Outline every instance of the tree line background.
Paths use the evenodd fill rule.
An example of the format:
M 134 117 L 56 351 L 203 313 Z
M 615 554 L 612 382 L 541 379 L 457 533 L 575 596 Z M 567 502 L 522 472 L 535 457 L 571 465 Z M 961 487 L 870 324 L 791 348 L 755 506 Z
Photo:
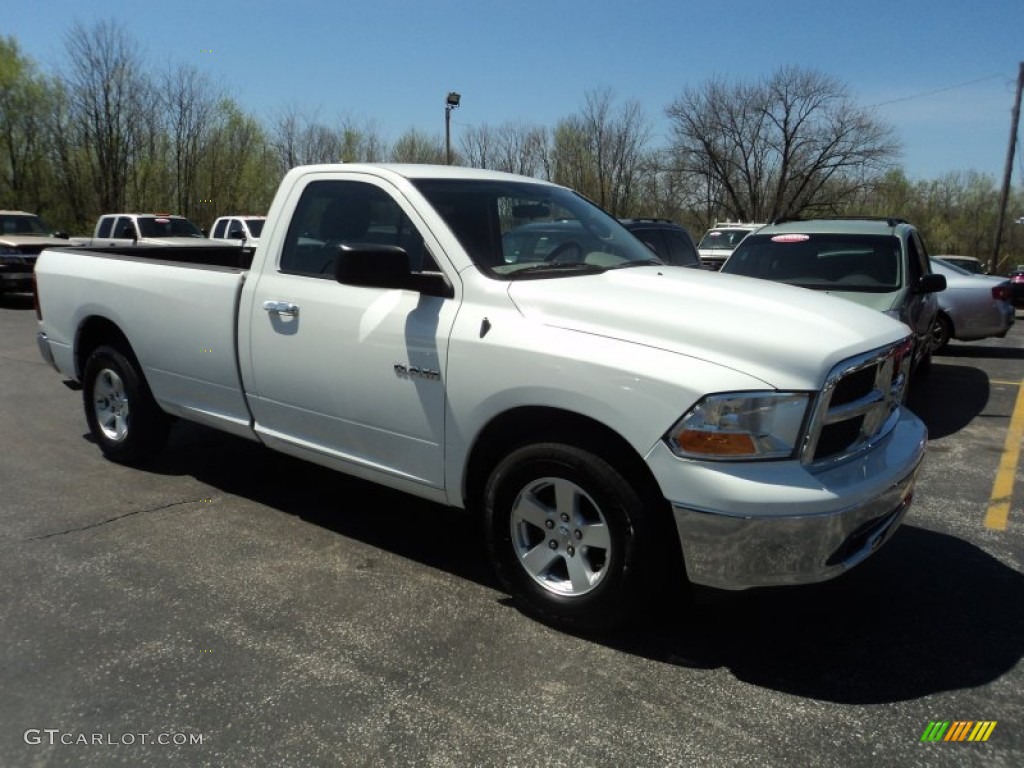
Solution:
M 826 214 L 896 216 L 917 224 L 932 252 L 971 255 L 989 263 L 995 246 L 1000 190 L 993 177 L 968 170 L 929 180 L 909 180 L 897 162 L 902 147 L 893 130 L 870 109 L 856 105 L 844 84 L 823 73 L 789 66 L 754 82 L 732 83 L 716 78 L 688 87 L 663 110 L 671 125 L 667 144 L 655 145 L 652 124 L 639 102 L 619 99 L 608 88 L 586 92 L 581 107 L 552 126 L 513 122 L 461 129 L 453 147 L 454 163 L 540 177 L 575 188 L 618 217 L 665 217 L 685 224 L 696 238 L 718 220 L 766 221 Z M 372 120 L 327 122 L 291 106 L 267 123 L 256 119 L 191 64 L 150 69 L 132 38 L 114 21 L 74 26 L 65 37 L 66 64 L 50 74 L 23 53 L 14 37 L 0 37 L 0 207 L 36 212 L 56 228 L 76 234 L 90 233 L 99 214 L 131 210 L 175 212 L 206 228 L 219 215 L 265 213 L 285 171 L 299 164 L 343 161 L 445 163 L 445 137 L 413 127 L 390 143 Z M 1001 273 L 1024 260 L 1024 232 L 1014 221 L 1024 209 L 1024 189 L 1012 190 L 999 255 Z

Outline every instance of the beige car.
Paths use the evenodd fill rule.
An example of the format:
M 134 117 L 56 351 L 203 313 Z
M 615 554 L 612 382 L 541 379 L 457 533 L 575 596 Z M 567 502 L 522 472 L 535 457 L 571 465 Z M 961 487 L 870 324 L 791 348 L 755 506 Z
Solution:
M 985 264 L 977 258 L 969 256 L 953 255 L 938 255 L 933 257 L 954 265 L 974 274 L 988 274 L 988 270 Z
M 22 211 L 4 210 L 0 212 L 0 293 L 9 292 L 31 292 L 34 288 L 32 282 L 34 267 L 38 254 L 47 247 L 69 246 L 69 242 L 66 234 L 53 231 L 38 215 Z

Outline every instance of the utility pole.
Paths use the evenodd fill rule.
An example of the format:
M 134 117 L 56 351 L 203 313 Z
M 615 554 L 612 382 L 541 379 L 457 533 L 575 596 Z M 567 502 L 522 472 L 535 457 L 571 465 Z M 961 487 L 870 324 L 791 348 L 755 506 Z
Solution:
M 1015 101 L 1012 116 L 1010 136 L 999 206 L 994 247 L 989 270 L 989 274 L 997 274 L 997 269 L 1002 238 L 1002 233 L 1010 189 L 1013 162 L 1020 115 L 1022 90 L 1024 90 L 1024 62 L 1020 62 L 1019 67 Z
M 450 118 L 451 110 L 459 107 L 461 97 L 459 93 L 453 91 L 448 93 L 446 98 L 445 115 L 445 140 L 446 164 L 451 165 L 452 161 L 450 130 Z

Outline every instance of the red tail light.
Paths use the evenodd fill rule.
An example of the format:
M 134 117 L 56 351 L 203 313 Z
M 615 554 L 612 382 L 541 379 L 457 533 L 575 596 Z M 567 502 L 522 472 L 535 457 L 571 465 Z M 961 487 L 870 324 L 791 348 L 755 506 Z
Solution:
M 1005 285 L 992 286 L 991 292 L 993 299 L 1007 301 L 1011 300 L 1011 290 L 1009 286 Z

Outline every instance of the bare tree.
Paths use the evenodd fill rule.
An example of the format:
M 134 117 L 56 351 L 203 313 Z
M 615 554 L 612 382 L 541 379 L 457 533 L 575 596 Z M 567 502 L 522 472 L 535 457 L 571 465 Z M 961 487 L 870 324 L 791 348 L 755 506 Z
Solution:
M 709 217 L 733 217 L 745 220 L 765 220 L 794 216 L 809 211 L 833 211 L 843 206 L 856 192 L 874 183 L 890 166 L 901 149 L 891 128 L 878 120 L 872 111 L 853 105 L 845 87 L 832 77 L 794 67 L 785 67 L 759 83 L 729 86 L 717 78 L 688 90 L 665 109 L 674 129 L 672 147 L 677 171 L 696 189 L 705 188 Z
M 548 132 L 543 126 L 532 126 L 516 122 L 506 122 L 495 128 L 486 125 L 466 128 L 460 143 L 466 163 L 471 166 L 536 177 L 546 177 L 548 173 Z
M 497 150 L 497 138 L 495 129 L 486 124 L 476 126 L 470 126 L 464 129 L 459 143 L 466 163 L 471 167 L 493 169 L 498 169 Z
M 620 214 L 633 206 L 638 180 L 638 171 L 648 152 L 651 128 L 638 102 L 626 101 L 616 112 L 613 93 L 608 88 L 586 93 L 583 111 L 560 122 L 555 130 L 552 152 L 552 168 L 555 180 L 575 187 L 613 213 Z
M 115 22 L 99 22 L 89 30 L 77 22 L 64 39 L 70 62 L 66 83 L 71 100 L 73 121 L 80 149 L 84 150 L 90 164 L 96 204 L 101 211 L 116 211 L 124 209 L 130 169 L 138 151 L 139 130 L 146 111 L 151 103 L 149 83 L 142 71 L 141 59 L 134 44 Z
M 215 110 L 224 97 L 223 91 L 214 88 L 208 76 L 189 65 L 181 65 L 166 74 L 163 82 L 157 90 L 165 119 L 169 142 L 170 162 L 174 170 L 174 185 L 177 212 L 187 217 L 192 216 L 201 198 L 197 184 L 199 168 L 212 132 Z
M 288 107 L 280 113 L 272 132 L 272 145 L 277 155 L 282 171 L 304 164 L 373 161 L 382 160 L 388 153 L 388 148 L 375 125 L 370 121 L 359 124 L 351 118 L 342 119 L 335 128 L 318 120 L 315 115 L 310 117 L 294 107 Z
M 288 107 L 278 115 L 278 119 L 272 131 L 272 145 L 276 152 L 283 171 L 303 164 L 338 162 L 342 160 L 342 143 L 336 132 L 317 120 L 316 116 L 308 116 L 294 107 Z

